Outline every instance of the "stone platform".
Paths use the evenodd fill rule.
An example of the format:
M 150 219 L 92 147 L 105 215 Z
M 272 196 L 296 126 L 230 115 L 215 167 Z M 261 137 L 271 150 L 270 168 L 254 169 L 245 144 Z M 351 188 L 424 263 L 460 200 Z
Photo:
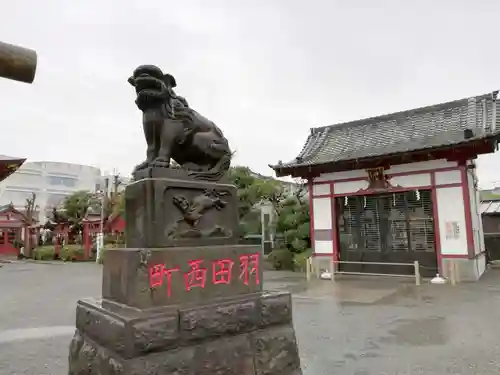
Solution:
M 266 293 L 260 292 L 226 299 L 216 299 L 210 303 L 194 307 L 166 306 L 142 310 L 106 300 L 80 300 L 77 307 L 76 332 L 70 347 L 70 375 L 165 375 L 169 374 L 188 375 L 302 375 L 292 320 L 291 296 L 287 293 L 274 292 Z
M 262 291 L 262 283 L 261 250 L 259 246 L 251 245 L 227 245 L 219 246 L 173 247 L 148 249 L 123 248 L 107 250 L 103 269 L 102 298 L 141 309 L 171 305 L 195 305 L 201 303 L 207 303 L 214 299 L 238 296 Z

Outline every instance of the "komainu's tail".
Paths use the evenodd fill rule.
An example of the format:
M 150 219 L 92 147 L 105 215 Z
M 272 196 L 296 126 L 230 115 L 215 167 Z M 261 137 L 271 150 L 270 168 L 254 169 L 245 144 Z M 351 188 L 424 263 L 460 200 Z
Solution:
M 201 172 L 195 171 L 189 172 L 189 176 L 196 180 L 217 181 L 221 179 L 226 173 L 229 169 L 231 160 L 231 154 L 225 154 L 214 167 L 207 171 Z

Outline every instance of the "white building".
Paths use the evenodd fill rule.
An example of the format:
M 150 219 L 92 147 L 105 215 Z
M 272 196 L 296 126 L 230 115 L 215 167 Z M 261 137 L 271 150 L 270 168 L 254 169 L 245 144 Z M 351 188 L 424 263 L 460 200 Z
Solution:
M 438 272 L 447 276 L 451 263 L 457 266 L 460 280 L 477 280 L 485 271 L 486 263 L 475 160 L 478 155 L 496 152 L 500 133 L 500 107 L 496 102 L 497 92 L 422 108 L 335 125 L 312 129 L 302 151 L 296 159 L 288 163 L 279 163 L 273 166 L 278 176 L 287 176 L 308 178 L 311 220 L 311 239 L 316 257 L 326 257 L 352 263 L 338 263 L 338 268 L 345 272 L 390 273 L 412 273 L 412 266 L 395 266 L 388 263 L 404 263 L 410 265 L 419 260 L 423 276 L 433 276 Z
M 26 162 L 16 172 L 0 183 L 0 205 L 8 204 L 12 202 L 16 209 L 24 210 L 27 198 L 30 198 L 32 193 L 36 193 L 36 204 L 38 208 L 40 222 L 44 223 L 51 214 L 52 209 L 61 203 L 64 198 L 79 190 L 86 190 L 94 192 L 97 184 L 99 183 L 101 175 L 100 169 L 95 167 L 68 163 L 58 162 L 38 161 L 36 162 Z

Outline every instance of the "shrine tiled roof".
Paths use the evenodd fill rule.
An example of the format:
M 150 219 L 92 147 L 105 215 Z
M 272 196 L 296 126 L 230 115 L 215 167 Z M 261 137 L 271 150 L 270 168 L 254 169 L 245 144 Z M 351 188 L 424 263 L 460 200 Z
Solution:
M 2 181 L 17 170 L 25 161 L 26 159 L 23 158 L 13 157 L 5 155 L 0 155 L 0 181 Z
M 23 159 L 18 157 L 14 157 L 6 155 L 0 154 L 0 162 L 16 160 L 25 160 Z
M 481 214 L 500 214 L 500 200 L 490 200 L 488 201 L 484 201 L 480 203 L 480 210 Z
M 12 202 L 9 203 L 4 205 L 0 205 L 0 213 L 2 213 L 10 211 L 14 209 L 14 206 Z
M 494 105 L 498 91 L 492 93 L 410 110 L 329 126 L 313 128 L 298 156 L 290 162 L 271 165 L 278 175 L 286 175 L 291 169 L 318 165 L 360 160 L 383 156 L 456 145 L 483 138 L 499 136 L 500 126 L 500 105 Z
M 4 205 L 0 205 L 0 214 L 11 213 L 18 215 L 18 216 L 21 220 L 26 222 L 28 220 L 25 213 L 15 208 L 12 202 L 9 203 Z M 36 218 L 33 222 L 37 222 Z

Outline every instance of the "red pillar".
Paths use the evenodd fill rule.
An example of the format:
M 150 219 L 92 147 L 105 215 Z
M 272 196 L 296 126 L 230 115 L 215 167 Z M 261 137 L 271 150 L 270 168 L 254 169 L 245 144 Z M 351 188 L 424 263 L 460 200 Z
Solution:
M 65 228 L 64 237 L 64 242 L 67 246 L 69 243 L 69 227 L 67 227 Z
M 88 222 L 84 223 L 83 234 L 84 256 L 84 260 L 88 260 L 90 256 L 91 247 L 90 238 L 90 225 Z
M 34 248 L 38 247 L 39 246 L 40 236 L 40 227 L 37 227 L 35 231 L 35 237 Z
M 25 225 L 23 228 L 23 232 L 24 242 L 23 240 L 24 246 L 24 256 L 29 257 L 30 257 L 31 253 L 31 231 L 29 227 L 30 226 Z
M 55 232 L 55 238 L 56 236 L 55 245 L 55 254 L 56 258 L 58 258 L 60 253 L 61 244 L 60 244 L 62 232 L 60 225 L 57 225 Z

